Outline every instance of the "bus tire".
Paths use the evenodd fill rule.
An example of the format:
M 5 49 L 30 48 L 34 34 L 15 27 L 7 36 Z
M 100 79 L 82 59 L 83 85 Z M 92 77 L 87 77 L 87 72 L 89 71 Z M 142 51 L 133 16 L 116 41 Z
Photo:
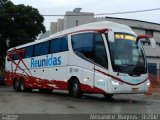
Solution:
M 82 92 L 80 87 L 80 83 L 78 79 L 75 79 L 71 81 L 70 86 L 69 92 L 71 96 L 78 98 L 80 98 L 82 96 Z
M 54 90 L 52 89 L 40 89 L 38 90 L 42 93 L 50 93 Z
M 114 94 L 103 94 L 105 99 L 112 99 L 113 95 Z
M 16 79 L 14 79 L 13 82 L 13 89 L 17 92 L 19 92 L 19 81 Z
M 33 90 L 29 88 L 26 88 L 25 83 L 25 82 L 22 78 L 19 82 L 19 88 L 20 92 L 31 92 Z

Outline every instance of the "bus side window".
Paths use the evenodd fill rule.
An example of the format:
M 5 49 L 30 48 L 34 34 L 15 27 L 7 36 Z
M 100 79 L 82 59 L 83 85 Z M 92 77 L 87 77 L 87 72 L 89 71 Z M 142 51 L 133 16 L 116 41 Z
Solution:
M 50 49 L 50 53 L 56 53 L 61 51 L 61 40 L 60 42 L 59 38 L 52 40 L 51 43 Z
M 29 58 L 33 56 L 33 46 L 29 46 L 25 48 L 25 53 L 24 58 Z
M 106 50 L 102 36 L 99 34 L 95 34 L 95 62 L 100 65 L 106 68 L 108 68 L 108 60 Z
M 50 43 L 50 53 L 56 53 L 61 52 L 68 51 L 68 44 L 67 37 L 61 37 L 59 38 L 53 39 Z
M 19 58 L 18 54 L 13 54 L 13 60 L 18 60 Z
M 86 58 L 93 59 L 94 56 L 93 47 L 94 34 L 92 33 L 81 33 L 83 34 L 73 35 L 72 38 L 72 43 L 73 51 L 74 49 L 75 53 L 78 52 L 83 54 Z
M 49 44 L 48 40 L 47 42 L 43 42 L 35 45 L 34 52 L 34 56 L 39 56 L 48 54 Z
M 67 37 L 62 37 L 61 40 L 62 51 L 68 51 L 68 42 Z

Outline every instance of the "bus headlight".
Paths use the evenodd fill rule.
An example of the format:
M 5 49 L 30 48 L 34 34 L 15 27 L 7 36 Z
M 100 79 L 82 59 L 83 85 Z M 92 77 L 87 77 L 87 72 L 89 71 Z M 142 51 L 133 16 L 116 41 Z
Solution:
M 112 84 L 115 85 L 119 85 L 119 82 L 113 79 L 111 79 Z
M 146 84 L 148 85 L 146 86 L 150 86 L 150 81 L 148 79 Z

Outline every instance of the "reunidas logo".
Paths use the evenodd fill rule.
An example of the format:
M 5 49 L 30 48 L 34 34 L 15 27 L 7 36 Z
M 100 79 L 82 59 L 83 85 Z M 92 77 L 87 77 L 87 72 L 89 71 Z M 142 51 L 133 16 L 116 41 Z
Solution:
M 47 54 L 46 58 L 39 59 L 33 58 L 31 58 L 31 68 L 44 67 L 51 67 L 61 65 L 61 56 L 55 57 L 52 55 L 50 55 L 50 58 Z

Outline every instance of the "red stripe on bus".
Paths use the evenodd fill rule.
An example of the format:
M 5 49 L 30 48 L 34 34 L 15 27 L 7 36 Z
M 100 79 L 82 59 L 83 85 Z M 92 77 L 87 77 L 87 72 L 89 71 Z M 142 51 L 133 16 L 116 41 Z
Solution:
M 13 72 L 6 71 L 5 77 L 5 81 L 6 85 L 11 86 L 13 85 L 13 79 L 19 80 L 19 79 L 23 78 L 23 79 L 25 82 L 25 87 L 27 87 L 33 89 L 38 89 L 42 88 L 47 89 L 55 89 L 64 90 L 68 90 L 68 81 L 60 80 L 53 80 L 43 79 L 35 77 L 22 74 L 13 73 Z M 88 93 L 95 93 L 108 94 L 108 93 L 101 89 L 97 87 L 88 85 L 86 84 L 80 83 L 81 90 Z

